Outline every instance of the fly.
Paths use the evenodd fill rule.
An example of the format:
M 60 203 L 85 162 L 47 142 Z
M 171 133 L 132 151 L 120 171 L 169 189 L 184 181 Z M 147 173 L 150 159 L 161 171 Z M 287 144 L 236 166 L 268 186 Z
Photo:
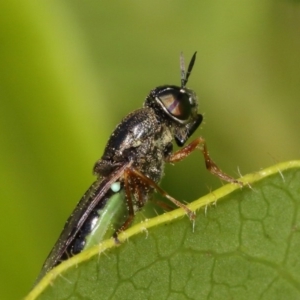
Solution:
M 221 171 L 209 156 L 205 141 L 201 136 L 197 138 L 189 144 L 184 146 L 189 138 L 201 124 L 203 117 L 198 111 L 198 100 L 194 91 L 185 87 L 195 62 L 196 56 L 196 51 L 190 62 L 186 73 L 183 55 L 180 56 L 181 86 L 169 85 L 159 86 L 152 90 L 146 98 L 143 107 L 127 115 L 116 128 L 109 139 L 101 159 L 97 161 L 94 167 L 94 173 L 98 178 L 86 192 L 67 221 L 61 234 L 45 262 L 39 276 L 38 281 L 54 267 L 70 257 L 101 242 L 105 239 L 113 237 L 118 241 L 117 237 L 119 233 L 130 226 L 136 212 L 142 208 L 155 190 L 179 207 L 183 209 L 192 221 L 195 217 L 195 213 L 179 201 L 174 198 L 157 185 L 163 177 L 164 163 L 174 163 L 182 160 L 196 149 L 201 150 L 204 156 L 206 167 L 211 173 L 228 182 L 239 183 L 238 181 Z M 173 152 L 173 140 L 182 149 Z

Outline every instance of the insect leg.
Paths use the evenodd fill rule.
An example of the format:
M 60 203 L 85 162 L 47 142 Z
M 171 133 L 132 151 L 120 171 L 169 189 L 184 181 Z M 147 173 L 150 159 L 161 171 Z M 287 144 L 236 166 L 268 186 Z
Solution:
M 164 210 L 166 211 L 170 211 L 174 209 L 175 208 L 162 201 L 157 200 L 155 199 L 151 199 L 151 202 L 160 207 Z
M 203 154 L 205 160 L 205 164 L 208 171 L 212 173 L 214 175 L 225 181 L 233 183 L 236 183 L 242 186 L 244 185 L 239 181 L 228 175 L 221 170 L 214 162 L 210 157 L 207 148 L 205 140 L 201 137 L 199 137 L 193 141 L 192 142 L 181 149 L 171 154 L 166 160 L 166 162 L 173 163 L 178 162 L 182 160 L 192 153 L 195 149 L 199 149 Z
M 124 183 L 125 195 L 128 212 L 128 216 L 126 220 L 121 227 L 117 229 L 113 235 L 113 238 L 114 236 L 116 242 L 119 243 L 118 237 L 117 237 L 119 233 L 125 230 L 129 227 L 133 220 L 134 216 L 134 209 L 132 199 L 132 189 L 130 175 L 128 171 L 129 170 L 131 170 L 128 168 L 124 170 Z
M 181 208 L 185 210 L 186 213 L 192 221 L 193 219 L 194 221 L 196 214 L 192 211 L 185 205 L 171 196 L 165 191 L 160 187 L 152 180 L 137 170 L 133 168 L 128 168 L 128 172 L 130 172 L 132 177 L 133 176 L 138 177 L 139 179 L 147 185 L 152 187 L 161 194 L 176 205 L 176 206 Z

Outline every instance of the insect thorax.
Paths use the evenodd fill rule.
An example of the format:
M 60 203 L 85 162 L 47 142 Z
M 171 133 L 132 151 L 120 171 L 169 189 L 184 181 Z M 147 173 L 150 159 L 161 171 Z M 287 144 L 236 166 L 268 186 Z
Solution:
M 172 135 L 169 126 L 159 121 L 153 109 L 147 107 L 135 111 L 125 117 L 113 132 L 107 144 L 102 158 L 95 164 L 94 171 L 96 174 L 104 177 L 108 175 L 125 162 L 132 161 L 132 167 L 133 167 L 157 183 L 159 182 L 162 177 L 165 157 L 170 154 L 171 149 Z

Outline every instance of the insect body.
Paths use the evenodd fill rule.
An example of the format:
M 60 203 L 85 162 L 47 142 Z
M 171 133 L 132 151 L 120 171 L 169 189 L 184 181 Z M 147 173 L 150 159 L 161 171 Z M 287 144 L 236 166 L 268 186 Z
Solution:
M 183 204 L 169 195 L 158 186 L 163 174 L 165 163 L 172 163 L 182 160 L 198 147 L 204 156 L 207 169 L 214 174 L 224 180 L 237 183 L 237 181 L 221 171 L 210 158 L 206 148 L 204 139 L 200 137 L 178 151 L 173 152 L 173 140 L 180 147 L 184 146 L 187 140 L 199 126 L 203 118 L 198 112 L 198 101 L 194 92 L 185 87 L 195 62 L 196 52 L 192 58 L 186 73 L 182 55 L 181 58 L 181 86 L 166 85 L 158 87 L 152 90 L 145 100 L 143 108 L 134 111 L 124 118 L 111 135 L 101 159 L 94 165 L 94 172 L 98 177 L 80 201 L 67 222 L 63 231 L 44 264 L 39 279 L 43 277 L 47 272 L 64 260 L 98 243 L 106 238 L 114 237 L 117 241 L 117 234 L 129 227 L 136 212 L 148 201 L 154 190 L 159 192 L 178 206 L 185 210 L 190 219 L 194 219 L 195 215 Z

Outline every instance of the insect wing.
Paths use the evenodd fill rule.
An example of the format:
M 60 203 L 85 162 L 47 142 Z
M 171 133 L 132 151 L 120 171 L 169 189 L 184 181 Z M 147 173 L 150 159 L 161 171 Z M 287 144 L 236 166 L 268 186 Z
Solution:
M 123 174 L 125 169 L 130 166 L 131 163 L 127 163 L 122 166 L 116 169 L 111 175 L 104 178 L 100 178 L 94 182 L 81 199 L 77 205 L 75 209 L 67 221 L 61 234 L 58 240 L 51 251 L 46 260 L 38 277 L 37 282 L 51 270 L 55 266 L 60 262 L 61 258 L 67 249 L 74 239 L 76 235 L 80 229 L 83 225 L 89 215 L 100 201 L 101 201 L 113 183 L 117 181 L 121 178 Z

